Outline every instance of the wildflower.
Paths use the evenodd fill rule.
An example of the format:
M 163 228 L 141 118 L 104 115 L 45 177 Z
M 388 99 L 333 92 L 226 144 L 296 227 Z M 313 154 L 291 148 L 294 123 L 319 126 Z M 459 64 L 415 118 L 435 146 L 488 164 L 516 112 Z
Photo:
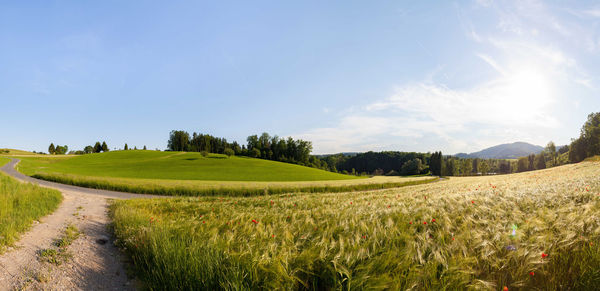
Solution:
M 534 276 L 535 274 L 532 270 L 529 274 L 529 275 Z
M 351 205 L 354 203 L 350 202 Z
M 273 239 L 275 236 L 273 233 L 272 235 Z
M 388 208 L 391 208 L 391 205 L 388 205 Z
M 453 242 L 455 239 L 453 236 L 452 238 Z
M 366 235 L 363 235 L 362 238 L 365 239 L 366 239 Z
M 255 224 L 258 224 L 258 222 L 254 219 L 251 221 Z
M 436 222 L 436 220 L 434 219 L 432 219 L 431 222 Z
M 426 221 L 422 223 L 425 225 L 428 223 Z
M 508 291 L 508 287 L 506 286 L 504 286 L 503 289 L 503 291 Z
M 412 225 L 412 221 L 411 221 L 408 223 Z
M 472 200 L 471 203 L 474 204 L 474 200 Z
M 541 255 L 542 259 L 547 257 L 549 255 L 542 252 L 542 253 Z

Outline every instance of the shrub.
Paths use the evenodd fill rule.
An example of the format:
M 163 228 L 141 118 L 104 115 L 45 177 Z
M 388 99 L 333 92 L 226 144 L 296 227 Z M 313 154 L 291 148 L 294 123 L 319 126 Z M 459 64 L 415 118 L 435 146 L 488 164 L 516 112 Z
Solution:
M 227 147 L 224 151 L 224 154 L 228 156 L 229 157 L 234 156 L 235 154 L 235 153 L 232 149 L 228 148 Z

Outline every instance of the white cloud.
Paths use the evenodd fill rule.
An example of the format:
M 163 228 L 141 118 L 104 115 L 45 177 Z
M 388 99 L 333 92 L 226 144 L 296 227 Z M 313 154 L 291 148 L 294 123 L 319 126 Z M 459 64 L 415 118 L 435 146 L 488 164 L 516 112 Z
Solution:
M 466 36 L 476 45 L 476 56 L 500 74 L 481 82 L 465 86 L 443 85 L 435 79 L 436 75 L 445 76 L 444 84 L 453 84 L 445 73 L 448 64 L 440 64 L 418 81 L 399 85 L 391 96 L 347 112 L 329 127 L 317 128 L 295 135 L 313 141 L 316 153 L 329 153 L 347 151 L 388 150 L 405 150 L 428 151 L 443 149 L 445 153 L 468 152 L 501 143 L 521 140 L 542 145 L 556 137 L 556 132 L 564 125 L 555 117 L 561 104 L 574 104 L 579 107 L 579 100 L 564 95 L 566 86 L 583 86 L 594 89 L 595 80 L 572 54 L 574 47 L 596 51 L 596 39 L 593 32 L 584 25 L 560 18 L 559 8 L 534 0 L 498 4 L 491 1 L 477 1 L 477 9 L 492 9 L 497 12 L 495 26 L 487 30 L 485 26 L 478 25 L 476 32 L 467 14 L 458 8 L 458 18 Z M 600 17 L 600 10 L 577 11 L 587 17 Z M 592 49 L 588 48 L 590 42 L 594 44 Z M 432 54 L 423 47 L 427 54 Z

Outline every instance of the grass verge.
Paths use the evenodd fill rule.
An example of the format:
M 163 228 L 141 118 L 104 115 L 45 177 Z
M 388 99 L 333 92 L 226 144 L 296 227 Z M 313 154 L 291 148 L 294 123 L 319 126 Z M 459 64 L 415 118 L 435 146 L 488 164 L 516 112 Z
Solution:
M 240 185 L 230 186 L 209 186 L 201 185 L 197 186 L 193 184 L 185 185 L 170 184 L 164 185 L 158 183 L 148 182 L 132 179 L 99 178 L 65 175 L 41 174 L 36 174 L 31 177 L 49 181 L 90 188 L 144 194 L 194 196 L 256 196 L 289 193 L 333 193 L 372 190 L 384 189 L 400 187 L 423 184 L 438 181 L 438 177 L 432 178 L 419 177 L 415 178 L 400 178 L 394 179 L 399 182 L 363 183 L 332 184 L 330 185 L 317 183 L 305 186 L 281 186 L 265 184 L 266 185 L 256 187 Z M 366 180 L 364 179 L 358 181 L 361 182 Z
M 12 245 L 18 238 L 20 233 L 24 232 L 30 228 L 33 221 L 51 213 L 56 210 L 62 200 L 62 196 L 60 192 L 55 190 L 44 188 L 27 183 L 22 183 L 1 173 L 0 174 L 0 252 L 4 251 L 6 247 Z M 4 161 L 0 160 L 0 164 Z

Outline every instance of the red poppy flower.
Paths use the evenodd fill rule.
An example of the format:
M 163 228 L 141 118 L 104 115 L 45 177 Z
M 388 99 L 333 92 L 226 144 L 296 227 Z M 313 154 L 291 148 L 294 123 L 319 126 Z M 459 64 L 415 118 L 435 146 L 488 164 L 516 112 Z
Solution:
M 424 225 L 428 224 L 426 223 L 428 222 L 423 222 Z
M 364 235 L 361 237 L 364 239 L 366 239 L 366 236 Z
M 508 291 L 508 287 L 506 286 L 504 286 L 503 289 L 503 291 Z
M 474 204 L 474 200 L 472 200 L 471 203 Z
M 251 221 L 255 224 L 258 224 L 258 222 L 254 219 Z
M 388 205 L 388 208 L 391 208 L 391 205 Z
M 351 205 L 354 203 L 350 202 Z
M 534 276 L 535 274 L 532 270 L 529 274 L 529 275 Z
M 455 239 L 453 236 L 452 238 L 453 242 Z
M 274 238 L 275 236 L 273 233 L 272 237 Z
M 434 220 L 433 218 L 431 222 L 436 222 L 435 218 Z
M 549 255 L 542 252 L 541 257 L 543 258 L 545 258 Z
M 412 220 L 411 222 L 408 223 L 412 225 Z

